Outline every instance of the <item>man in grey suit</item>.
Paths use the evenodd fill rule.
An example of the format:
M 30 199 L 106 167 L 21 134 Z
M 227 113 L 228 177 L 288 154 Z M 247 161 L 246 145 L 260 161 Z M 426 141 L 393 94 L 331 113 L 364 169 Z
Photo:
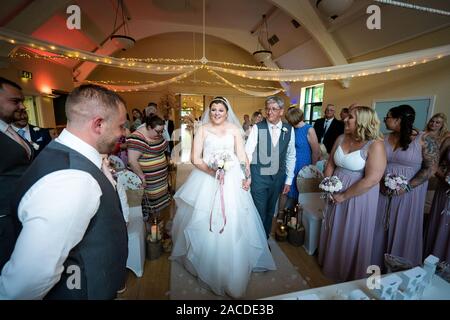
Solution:
M 288 124 L 281 121 L 282 116 L 284 112 L 284 101 L 280 98 L 276 96 L 271 96 L 266 99 L 266 111 L 267 115 L 265 120 L 253 126 L 246 144 L 246 153 L 250 163 L 251 179 L 251 193 L 256 207 L 261 217 L 266 233 L 269 238 L 277 201 L 281 193 L 287 194 L 294 176 L 295 158 L 295 136 L 293 128 Z

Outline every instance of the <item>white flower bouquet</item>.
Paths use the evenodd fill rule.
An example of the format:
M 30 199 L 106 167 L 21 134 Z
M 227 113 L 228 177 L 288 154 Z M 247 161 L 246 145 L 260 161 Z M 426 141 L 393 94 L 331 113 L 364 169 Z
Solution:
M 323 196 L 321 197 L 325 199 L 326 206 L 325 204 L 324 213 L 324 221 L 325 229 L 329 223 L 329 227 L 331 228 L 331 219 L 328 217 L 331 213 L 328 212 L 328 208 L 329 200 L 331 200 L 331 196 L 332 194 L 340 191 L 343 187 L 341 180 L 336 176 L 332 176 L 330 177 L 325 177 L 321 182 L 319 185 L 319 189 L 323 190 L 324 192 Z
M 333 176 L 331 177 L 325 177 L 319 185 L 319 188 L 325 192 L 325 193 L 330 194 L 337 192 L 341 190 L 343 186 L 341 181 L 340 180 L 337 176 Z
M 386 186 L 388 195 L 392 195 L 390 196 L 398 194 L 401 190 L 406 190 L 408 185 L 408 181 L 405 176 L 394 174 L 389 174 L 391 173 L 387 174 L 386 175 L 384 179 L 384 185 Z
M 232 164 L 232 155 L 227 152 L 223 151 L 222 152 L 218 152 L 211 155 L 211 156 L 208 160 L 208 166 L 214 170 L 218 171 L 221 170 L 227 171 L 231 168 Z

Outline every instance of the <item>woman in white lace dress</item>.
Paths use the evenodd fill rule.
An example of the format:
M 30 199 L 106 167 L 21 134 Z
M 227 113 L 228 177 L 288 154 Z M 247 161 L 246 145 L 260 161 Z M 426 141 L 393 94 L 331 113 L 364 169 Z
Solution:
M 203 124 L 195 135 L 191 159 L 195 167 L 185 183 L 174 196 L 177 204 L 177 209 L 172 228 L 172 235 L 174 244 L 171 259 L 182 263 L 188 271 L 197 276 L 200 282 L 207 284 L 212 291 L 219 295 L 228 295 L 235 298 L 243 297 L 252 272 L 258 271 L 275 270 L 276 266 L 271 255 L 262 223 L 249 191 L 250 184 L 249 165 L 245 152 L 242 131 L 234 121 L 238 122 L 227 99 L 217 96 L 211 103 L 202 120 Z M 216 172 L 211 165 L 211 159 L 220 154 L 228 156 L 223 183 L 216 176 Z

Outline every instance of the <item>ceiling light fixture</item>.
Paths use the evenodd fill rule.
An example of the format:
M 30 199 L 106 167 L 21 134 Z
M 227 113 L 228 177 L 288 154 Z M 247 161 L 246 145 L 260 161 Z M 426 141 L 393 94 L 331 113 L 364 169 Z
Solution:
M 117 0 L 117 7 L 115 17 L 114 25 L 111 37 L 110 38 L 114 45 L 118 48 L 124 51 L 133 47 L 136 42 L 134 38 L 129 35 L 129 28 L 127 22 L 128 18 L 125 16 L 123 0 Z M 116 26 L 118 18 L 119 10 L 121 15 L 122 23 L 124 34 L 116 34 Z
M 261 25 L 258 30 L 258 36 L 257 47 L 255 52 L 253 52 L 253 55 L 258 62 L 262 64 L 264 64 L 264 62 L 269 61 L 272 57 L 271 45 L 268 39 L 268 35 L 267 18 L 265 14 L 262 17 L 262 21 Z M 266 43 L 268 50 L 263 47 L 264 41 Z

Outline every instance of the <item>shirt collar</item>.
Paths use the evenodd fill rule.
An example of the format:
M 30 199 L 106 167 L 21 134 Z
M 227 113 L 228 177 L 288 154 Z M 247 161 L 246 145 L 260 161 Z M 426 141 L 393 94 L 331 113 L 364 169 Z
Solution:
M 92 162 L 100 169 L 102 164 L 102 157 L 98 151 L 93 147 L 82 140 L 70 132 L 66 129 L 64 129 L 55 141 L 64 145 L 78 152 L 87 158 Z
M 0 131 L 4 133 L 6 132 L 9 125 L 10 124 L 8 124 L 1 119 L 0 120 Z
M 281 129 L 283 125 L 282 121 L 280 120 L 279 122 L 275 124 L 275 125 L 278 129 Z M 270 128 L 272 128 L 274 125 L 274 124 L 273 124 L 269 122 L 268 123 Z
M 25 132 L 29 132 L 30 131 L 29 129 L 29 125 L 24 126 L 26 127 L 20 128 L 16 126 L 12 125 L 11 125 L 13 129 L 17 132 L 21 129 L 25 131 Z

